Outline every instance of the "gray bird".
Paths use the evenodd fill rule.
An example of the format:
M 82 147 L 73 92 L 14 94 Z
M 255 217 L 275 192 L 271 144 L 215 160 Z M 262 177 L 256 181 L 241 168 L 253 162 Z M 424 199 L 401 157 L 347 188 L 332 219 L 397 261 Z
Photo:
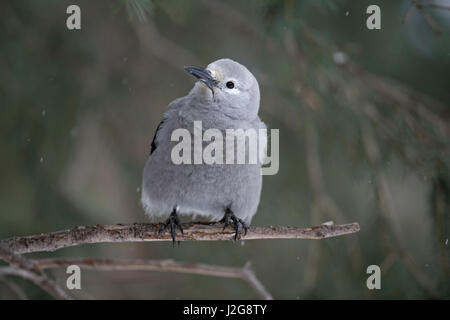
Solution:
M 178 215 L 202 216 L 212 221 L 224 221 L 224 229 L 232 222 L 235 232 L 235 240 L 242 229 L 246 233 L 252 218 L 255 214 L 259 203 L 262 185 L 261 162 L 259 157 L 257 163 L 248 164 L 248 143 L 246 143 L 246 164 L 226 164 L 224 159 L 224 164 L 192 164 L 175 164 L 171 159 L 172 149 L 179 141 L 170 141 L 173 131 L 180 128 L 187 129 L 193 136 L 194 130 L 194 121 L 202 121 L 202 132 L 210 128 L 216 128 L 226 135 L 226 129 L 266 129 L 265 125 L 258 116 L 260 94 L 258 82 L 246 67 L 230 59 L 220 59 L 210 64 L 205 68 L 193 66 L 184 68 L 199 80 L 186 96 L 176 99 L 169 104 L 157 129 L 151 145 L 150 156 L 143 170 L 143 175 L 141 199 L 143 207 L 150 218 L 167 218 L 160 228 L 160 233 L 170 224 L 173 242 L 175 242 L 176 227 L 183 231 Z M 258 136 L 258 153 L 264 152 L 267 144 L 267 135 Z M 209 143 L 203 142 L 202 148 Z

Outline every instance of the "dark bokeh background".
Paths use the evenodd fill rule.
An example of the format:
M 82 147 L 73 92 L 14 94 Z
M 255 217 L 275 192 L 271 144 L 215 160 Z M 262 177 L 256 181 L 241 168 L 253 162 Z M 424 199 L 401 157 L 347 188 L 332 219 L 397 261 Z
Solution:
M 298 240 L 268 240 L 232 242 L 187 242 L 174 249 L 167 243 L 125 244 L 81 246 L 33 256 L 108 257 L 167 259 L 239 267 L 249 261 L 261 281 L 277 299 L 395 299 L 450 298 L 449 275 L 449 195 L 450 10 L 426 7 L 426 12 L 439 28 L 439 35 L 409 0 L 345 1 L 170 1 L 154 0 L 78 1 L 22 0 L 0 2 L 0 238 L 53 231 L 81 225 L 124 223 L 147 221 L 139 202 L 142 169 L 147 158 L 151 140 L 167 103 L 187 93 L 194 81 L 183 69 L 184 65 L 205 65 L 223 56 L 234 59 L 249 67 L 259 81 L 262 94 L 260 115 L 270 128 L 280 128 L 280 173 L 265 177 L 260 206 L 252 225 L 316 225 L 332 219 L 335 223 L 360 222 L 361 230 L 358 234 L 318 241 Z M 245 281 L 204 276 L 151 272 L 121 272 L 83 271 L 82 291 L 73 293 L 80 297 L 149 299 L 154 298 L 250 299 L 258 297 Z M 24 279 L 0 277 L 0 298 L 17 298 L 12 288 L 17 284 L 29 298 L 47 298 L 46 294 Z M 382 266 L 382 289 L 370 291 L 366 286 L 366 267 L 373 264 Z M 381 6 L 382 31 L 366 29 L 366 8 L 370 3 Z M 78 4 L 82 12 L 82 31 L 66 30 L 67 5 Z M 61 284 L 66 283 L 64 269 L 51 271 Z M 450 1 L 433 1 L 450 7 Z

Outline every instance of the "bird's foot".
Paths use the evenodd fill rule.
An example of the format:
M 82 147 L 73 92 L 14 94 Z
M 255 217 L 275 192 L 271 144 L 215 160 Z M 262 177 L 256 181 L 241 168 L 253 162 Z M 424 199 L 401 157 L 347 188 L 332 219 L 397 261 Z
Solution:
M 224 217 L 219 221 L 224 223 L 224 227 L 223 229 L 224 231 L 226 227 L 230 225 L 230 220 L 232 221 L 234 230 L 235 230 L 234 240 L 237 240 L 238 236 L 242 229 L 244 230 L 244 236 L 246 235 L 248 230 L 248 226 L 246 225 L 242 219 L 236 217 L 232 211 L 228 208 L 227 207 Z M 240 224 L 241 226 L 243 228 L 240 228 Z
M 175 246 L 176 230 L 177 226 L 180 230 L 182 235 L 184 235 L 183 232 L 182 224 L 181 224 L 177 214 L 177 207 L 175 207 L 170 215 L 164 222 L 159 229 L 158 234 L 159 236 L 166 228 L 170 223 L 170 228 L 172 240 L 173 247 Z

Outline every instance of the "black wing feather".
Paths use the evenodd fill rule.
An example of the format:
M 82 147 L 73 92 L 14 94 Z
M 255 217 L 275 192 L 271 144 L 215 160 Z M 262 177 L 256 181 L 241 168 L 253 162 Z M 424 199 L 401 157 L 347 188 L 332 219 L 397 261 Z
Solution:
M 165 119 L 163 119 L 159 124 L 156 129 L 155 134 L 151 143 L 150 154 L 150 155 L 156 150 L 157 146 L 156 140 L 158 133 L 162 127 L 162 126 L 165 121 Z

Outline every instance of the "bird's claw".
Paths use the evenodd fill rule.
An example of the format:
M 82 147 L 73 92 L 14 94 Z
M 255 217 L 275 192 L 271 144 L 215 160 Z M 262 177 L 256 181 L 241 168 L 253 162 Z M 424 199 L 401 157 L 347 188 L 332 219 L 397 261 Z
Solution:
M 235 231 L 234 240 L 237 240 L 240 230 L 239 225 L 241 225 L 243 230 L 244 230 L 244 237 L 247 233 L 248 229 L 248 227 L 242 219 L 236 217 L 233 212 L 229 209 L 227 209 L 225 214 L 221 222 L 224 222 L 223 232 L 230 224 L 230 219 L 233 223 L 233 227 Z
M 158 235 L 160 235 L 166 228 L 170 223 L 170 229 L 172 240 L 173 247 L 175 246 L 176 230 L 176 226 L 180 229 L 182 236 L 184 235 L 182 225 L 178 217 L 176 208 L 174 208 L 174 209 L 168 218 L 162 224 L 158 231 Z

